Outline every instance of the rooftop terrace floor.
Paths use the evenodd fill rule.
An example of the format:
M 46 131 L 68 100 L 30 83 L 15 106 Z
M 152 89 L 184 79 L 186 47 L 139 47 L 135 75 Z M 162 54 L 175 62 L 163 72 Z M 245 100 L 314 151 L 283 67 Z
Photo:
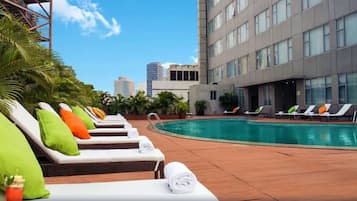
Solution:
M 148 129 L 148 122 L 143 120 L 129 121 L 133 126 L 138 128 L 140 134 L 148 136 L 159 149 L 165 154 L 166 162 L 179 161 L 185 163 L 196 175 L 201 182 L 217 196 L 220 201 L 316 201 L 320 200 L 329 201 L 348 201 L 357 200 L 357 151 L 349 150 L 315 149 L 247 145 L 228 143 L 214 142 L 186 139 L 160 134 Z M 82 176 L 56 177 L 46 178 L 46 183 L 65 183 L 96 182 L 141 179 L 152 179 L 154 174 L 150 173 L 124 173 Z M 272 121 L 264 119 L 260 121 Z

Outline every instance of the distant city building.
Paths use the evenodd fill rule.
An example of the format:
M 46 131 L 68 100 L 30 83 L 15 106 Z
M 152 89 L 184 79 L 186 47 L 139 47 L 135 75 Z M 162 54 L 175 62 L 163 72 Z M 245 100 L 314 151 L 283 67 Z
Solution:
M 152 81 L 157 80 L 163 80 L 163 65 L 159 62 L 154 62 L 147 64 L 147 95 L 148 97 L 152 97 Z
M 146 95 L 147 91 L 146 93 L 147 89 L 147 83 L 145 82 L 141 82 L 143 83 L 139 83 L 136 89 L 136 92 L 140 91 L 144 91 Z
M 174 65 L 170 65 L 169 69 L 167 71 L 167 78 L 166 80 L 156 81 L 152 81 L 152 96 L 154 96 L 159 93 L 164 91 L 168 91 L 173 93 L 184 98 L 185 101 L 189 100 L 188 99 L 188 95 L 189 89 L 192 85 L 196 85 L 199 84 L 199 67 L 196 65 L 180 65 L 172 64 Z
M 114 81 L 114 95 L 120 94 L 124 96 L 125 97 L 130 97 L 130 96 L 135 94 L 135 86 L 134 81 L 128 79 L 124 77 L 119 77 L 119 79 Z

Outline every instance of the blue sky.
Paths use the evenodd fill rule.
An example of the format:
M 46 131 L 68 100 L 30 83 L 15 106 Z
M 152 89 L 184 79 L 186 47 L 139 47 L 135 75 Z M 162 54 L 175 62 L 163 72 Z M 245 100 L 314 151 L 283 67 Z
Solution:
M 73 66 L 78 78 L 87 83 L 93 84 L 96 89 L 113 93 L 114 81 L 120 76 L 124 76 L 135 81 L 136 86 L 140 83 L 146 81 L 146 64 L 155 61 L 167 63 L 192 64 L 197 56 L 197 0 L 54 0 L 53 41 L 53 48 L 60 56 L 65 64 Z

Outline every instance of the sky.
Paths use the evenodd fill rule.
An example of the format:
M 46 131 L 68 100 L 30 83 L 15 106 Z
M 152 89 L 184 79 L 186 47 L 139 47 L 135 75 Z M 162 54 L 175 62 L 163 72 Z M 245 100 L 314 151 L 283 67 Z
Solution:
M 72 66 L 77 74 L 78 79 L 86 83 L 94 85 L 95 89 L 113 93 L 114 87 L 114 80 L 120 76 L 124 76 L 134 81 L 136 86 L 141 83 L 146 81 L 146 64 L 157 61 L 166 65 L 171 63 L 186 64 L 193 64 L 197 59 L 198 50 L 197 31 L 197 0 L 54 0 L 53 7 L 54 11 L 53 18 L 53 49 L 61 58 L 65 65 Z

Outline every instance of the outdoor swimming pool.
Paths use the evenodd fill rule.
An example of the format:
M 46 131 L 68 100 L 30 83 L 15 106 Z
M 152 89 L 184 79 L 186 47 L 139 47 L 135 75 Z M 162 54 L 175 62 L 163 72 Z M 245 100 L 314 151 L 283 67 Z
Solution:
M 203 119 L 199 120 L 185 120 L 166 122 L 162 124 L 156 124 L 156 128 L 162 131 L 175 135 L 197 138 L 230 141 L 234 142 L 253 143 L 288 145 L 319 147 L 357 148 L 357 126 L 353 125 L 329 124 L 308 124 L 268 123 L 256 122 L 243 119 Z

